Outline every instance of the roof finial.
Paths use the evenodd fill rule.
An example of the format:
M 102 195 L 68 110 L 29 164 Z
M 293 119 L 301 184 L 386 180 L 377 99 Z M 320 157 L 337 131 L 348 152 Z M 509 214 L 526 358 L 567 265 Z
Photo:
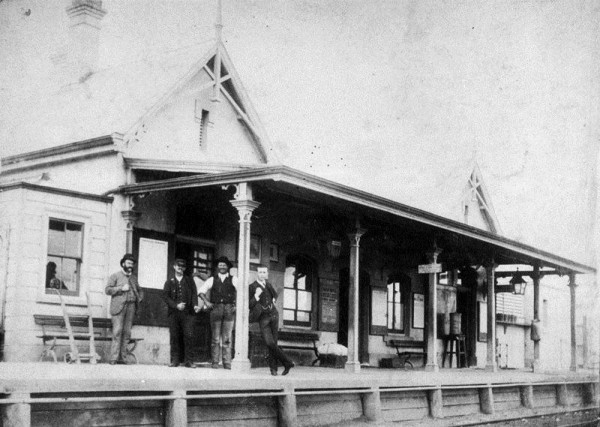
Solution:
M 223 26 L 222 21 L 222 0 L 217 0 L 217 13 L 215 26 L 215 30 L 216 40 L 218 44 L 220 44 L 222 39 L 222 30 Z

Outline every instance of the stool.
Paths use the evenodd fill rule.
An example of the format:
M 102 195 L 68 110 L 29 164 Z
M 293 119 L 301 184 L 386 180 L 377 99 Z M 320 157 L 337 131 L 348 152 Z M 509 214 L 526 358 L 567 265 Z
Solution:
M 449 359 L 449 367 L 452 368 L 452 363 L 453 355 L 456 355 L 457 364 L 456 368 L 463 368 L 467 366 L 465 343 L 465 336 L 461 334 L 457 335 L 452 334 L 446 337 L 444 341 L 444 350 L 443 355 L 442 366 L 444 368 L 447 355 Z

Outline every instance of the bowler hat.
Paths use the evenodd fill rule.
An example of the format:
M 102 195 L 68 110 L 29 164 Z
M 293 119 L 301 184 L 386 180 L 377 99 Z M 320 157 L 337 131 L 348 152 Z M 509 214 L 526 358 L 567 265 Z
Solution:
M 134 254 L 128 253 L 126 253 L 122 258 L 120 262 L 121 267 L 125 262 L 125 261 L 129 260 L 135 262 L 136 262 L 136 260 L 133 255 Z
M 222 262 L 226 264 L 227 264 L 228 268 L 232 268 L 232 264 L 226 256 L 221 256 L 215 260 L 215 265 L 217 265 Z

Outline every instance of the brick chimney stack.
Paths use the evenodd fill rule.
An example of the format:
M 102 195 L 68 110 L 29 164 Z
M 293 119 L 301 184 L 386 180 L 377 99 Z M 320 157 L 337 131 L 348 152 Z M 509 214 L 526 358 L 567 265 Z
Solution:
M 69 53 L 72 64 L 79 80 L 85 79 L 90 74 L 96 71 L 99 51 L 99 44 L 101 21 L 107 12 L 102 9 L 102 0 L 72 0 L 71 6 L 66 9 L 68 15 L 70 19 L 70 39 Z

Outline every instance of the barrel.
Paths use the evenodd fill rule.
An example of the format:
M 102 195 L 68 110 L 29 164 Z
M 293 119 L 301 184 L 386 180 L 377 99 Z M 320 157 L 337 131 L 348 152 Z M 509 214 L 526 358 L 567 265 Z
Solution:
M 461 313 L 451 313 L 450 316 L 450 330 L 451 334 L 455 335 L 459 335 L 462 334 L 461 321 Z

